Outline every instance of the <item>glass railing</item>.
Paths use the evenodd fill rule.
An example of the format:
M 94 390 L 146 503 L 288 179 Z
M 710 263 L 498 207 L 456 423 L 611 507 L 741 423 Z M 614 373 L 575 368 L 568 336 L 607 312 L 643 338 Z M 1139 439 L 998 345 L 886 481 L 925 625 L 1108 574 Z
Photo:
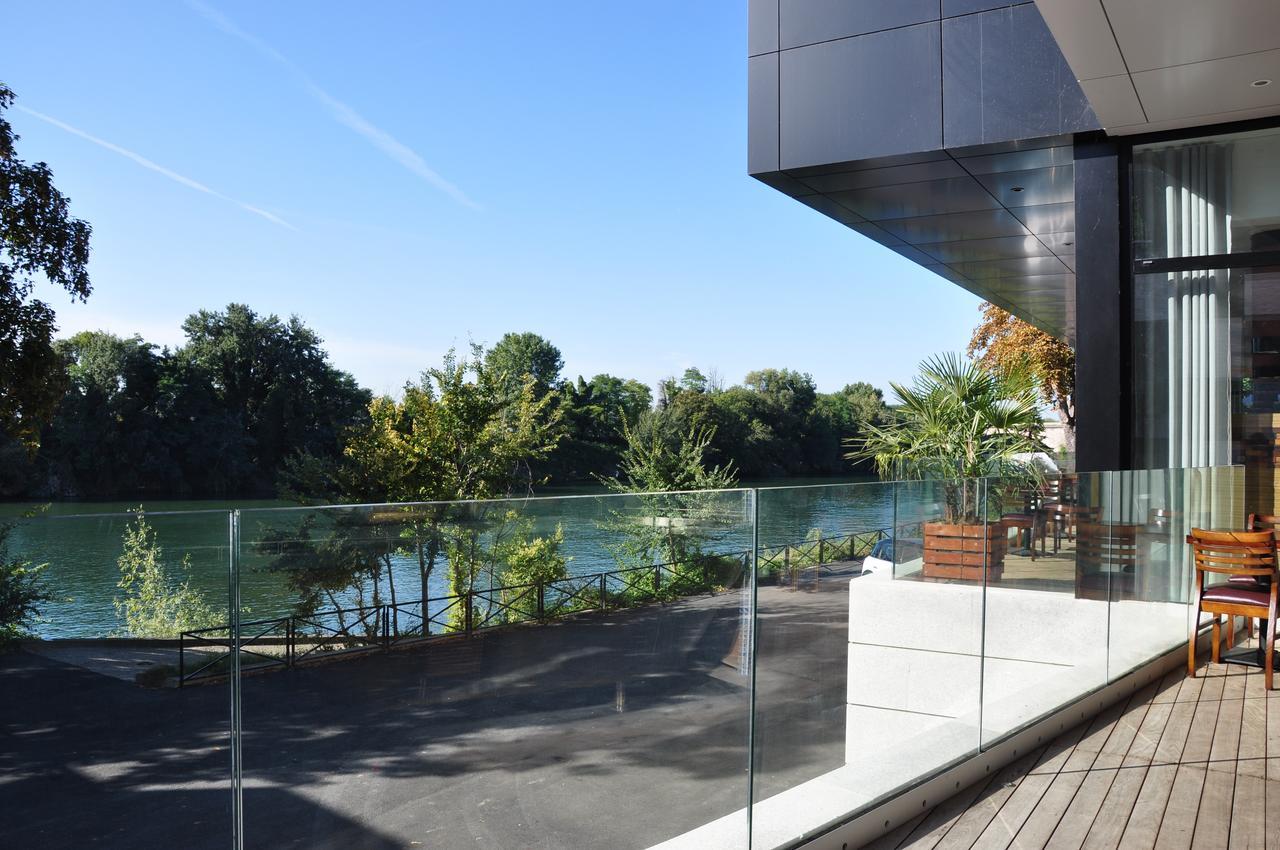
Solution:
M 8 536 L 6 561 L 46 564 L 40 581 L 50 596 L 19 650 L 0 655 L 6 744 L 0 755 L 0 793 L 13 816 L 0 828 L 0 845 L 242 846 L 605 846 L 621 848 L 784 848 L 845 821 L 1159 657 L 1188 640 L 1190 578 L 1184 538 L 1190 527 L 1242 527 L 1246 514 L 1240 468 L 1079 473 L 1033 481 L 905 482 L 463 502 L 18 518 Z

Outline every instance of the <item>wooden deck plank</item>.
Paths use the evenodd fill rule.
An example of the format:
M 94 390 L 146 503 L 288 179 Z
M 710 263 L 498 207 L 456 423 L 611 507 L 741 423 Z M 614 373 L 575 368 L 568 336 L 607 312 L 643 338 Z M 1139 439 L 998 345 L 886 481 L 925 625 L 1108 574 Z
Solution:
M 1257 773 L 1246 773 L 1238 771 L 1236 775 L 1234 795 L 1230 816 L 1229 847 L 1233 850 L 1264 850 L 1266 832 L 1265 813 L 1265 778 Z M 1247 764 L 1242 761 L 1239 765 Z
M 1143 765 L 1122 768 L 1118 771 L 1107 795 L 1087 835 L 1083 846 L 1087 848 L 1115 848 L 1120 846 L 1150 768 Z
M 1272 703 L 1275 692 L 1265 692 L 1260 672 L 1237 665 L 1207 665 L 1192 679 L 1175 670 L 1086 722 L 1064 732 L 1045 745 L 1034 758 L 1029 754 L 968 795 L 962 811 L 943 805 L 872 847 L 920 850 L 967 848 L 990 850 L 1017 848 L 1160 850 L 1183 848 L 1235 850 L 1280 850 L 1280 703 Z
M 1041 759 L 1043 752 L 1041 748 L 1018 759 L 1000 771 L 988 786 L 986 792 L 972 803 L 963 816 L 959 818 L 936 846 L 940 850 L 967 850 L 973 846 L 1013 794 L 1021 781 Z
M 991 781 L 988 780 L 971 785 L 932 809 L 924 819 L 895 847 L 901 850 L 932 850 L 952 826 L 967 810 L 970 805 L 984 793 Z
M 1046 846 L 1050 850 L 1078 850 L 1083 844 L 1094 823 L 1100 809 L 1110 790 L 1118 772 L 1118 768 L 1101 768 L 1088 771 L 1070 805 L 1064 813 Z
M 1038 806 L 1045 792 L 1053 781 L 1053 774 L 1031 774 L 1024 777 L 1012 794 L 973 845 L 973 850 L 1004 850 L 1009 847 L 1032 813 Z
M 1119 845 L 1122 850 L 1150 850 L 1155 847 L 1161 824 L 1173 786 L 1178 765 L 1154 765 L 1148 769 Z
M 1267 777 L 1264 784 L 1265 806 L 1265 846 L 1270 850 L 1280 850 L 1280 758 L 1268 758 Z
M 1160 825 L 1155 845 L 1163 850 L 1173 850 L 1190 847 L 1194 835 L 1196 819 L 1207 770 L 1203 764 L 1193 765 L 1178 765 L 1165 810 Z

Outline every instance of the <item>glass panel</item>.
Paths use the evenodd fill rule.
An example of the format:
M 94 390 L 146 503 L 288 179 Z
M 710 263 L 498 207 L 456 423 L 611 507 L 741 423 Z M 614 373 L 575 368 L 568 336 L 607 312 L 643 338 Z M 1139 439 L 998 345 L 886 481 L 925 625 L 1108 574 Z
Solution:
M 247 511 L 241 514 L 241 569 L 245 575 L 277 580 L 286 593 L 258 610 L 241 632 L 245 647 L 285 645 L 283 661 L 242 680 L 246 846 L 469 846 L 598 846 L 643 849 L 675 838 L 691 847 L 744 847 L 747 842 L 748 758 L 752 645 L 750 563 L 753 518 L 750 491 Z
M 756 689 L 754 717 L 752 847 L 781 847 L 839 820 L 886 789 L 874 781 L 853 783 L 848 739 L 855 709 L 849 705 L 855 689 L 850 683 L 851 660 L 858 656 L 851 648 L 851 599 L 859 584 L 874 580 L 870 575 L 859 578 L 873 553 L 886 579 L 892 575 L 892 486 L 876 483 L 760 489 L 760 550 L 758 565 Z
M 978 748 L 981 584 L 948 584 L 923 575 L 924 530 L 942 516 L 946 486 L 931 481 L 902 484 L 871 483 L 811 488 L 773 488 L 760 491 L 761 550 L 757 602 L 757 646 L 753 760 L 752 847 L 788 847 Z M 776 566 L 778 547 L 787 538 L 794 540 L 792 561 L 807 554 L 809 564 L 789 577 Z M 811 549 L 814 539 L 825 541 L 821 555 Z
M 0 752 L 0 783 L 6 816 L 0 843 L 7 847 L 86 847 L 112 843 L 120 846 L 226 848 L 232 839 L 228 664 L 225 627 L 209 642 L 194 640 L 189 631 L 228 621 L 229 516 L 224 512 L 90 516 L 50 515 L 68 507 L 59 506 L 37 518 L 15 519 L 0 550 L 6 591 L 13 588 L 18 569 L 39 568 L 39 586 L 50 598 L 39 605 L 40 617 L 21 626 L 33 634 L 0 655 L 0 725 L 6 732 Z M 200 666 L 206 667 L 196 683 L 180 681 Z
M 1203 469 L 1122 471 L 1113 473 L 1116 518 L 1113 527 L 1113 540 L 1124 559 L 1124 568 L 1112 575 L 1111 596 L 1109 678 L 1115 680 L 1166 651 L 1184 644 L 1188 638 L 1190 603 L 1194 575 L 1184 538 L 1192 528 L 1240 529 L 1244 527 L 1244 474 L 1238 466 Z
M 1133 150 L 1133 213 L 1134 255 L 1137 259 L 1186 257 L 1280 249 L 1280 127 L 1248 132 L 1137 146 Z
M 1120 567 L 1113 547 L 1109 472 L 1051 476 L 1038 483 L 993 479 L 988 482 L 987 519 L 998 535 L 990 545 L 985 593 L 986 615 L 983 636 L 983 746 L 987 746 L 1106 683 L 1108 595 L 1112 574 Z
M 1245 464 L 1250 508 L 1260 513 L 1275 513 L 1277 486 L 1275 473 L 1280 443 L 1280 268 L 1268 268 L 1139 275 L 1135 281 L 1134 455 L 1137 466 L 1150 469 Z

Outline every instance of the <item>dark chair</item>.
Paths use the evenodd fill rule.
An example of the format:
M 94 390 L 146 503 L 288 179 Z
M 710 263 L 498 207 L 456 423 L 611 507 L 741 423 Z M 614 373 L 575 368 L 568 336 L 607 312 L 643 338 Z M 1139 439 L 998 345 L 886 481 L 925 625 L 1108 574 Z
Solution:
M 1269 531 L 1217 532 L 1193 529 L 1186 539 L 1193 551 L 1196 574 L 1196 613 L 1191 626 L 1188 644 L 1188 676 L 1195 677 L 1195 649 L 1201 612 L 1212 614 L 1212 662 L 1219 663 L 1221 655 L 1221 617 L 1242 616 L 1266 620 L 1263 656 L 1265 688 L 1271 690 L 1277 604 L 1277 560 L 1275 535 Z M 1244 577 L 1268 581 L 1267 586 L 1232 584 L 1229 578 Z M 1228 582 L 1206 586 L 1206 573 L 1225 576 Z

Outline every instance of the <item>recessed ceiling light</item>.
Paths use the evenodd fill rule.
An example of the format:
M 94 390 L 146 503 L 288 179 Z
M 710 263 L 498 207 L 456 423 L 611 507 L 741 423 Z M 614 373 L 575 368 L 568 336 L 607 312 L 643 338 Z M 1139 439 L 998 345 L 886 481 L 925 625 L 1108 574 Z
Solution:
M 1074 242 L 1070 241 L 1066 241 L 1062 244 L 1065 246 L 1073 246 Z
M 1254 81 L 1250 84 L 1252 87 L 1259 88 L 1267 86 L 1272 83 L 1272 79 L 1259 79 Z
M 1011 188 L 1011 191 L 1018 193 L 1024 191 L 1024 187 L 1019 186 L 1015 186 Z

